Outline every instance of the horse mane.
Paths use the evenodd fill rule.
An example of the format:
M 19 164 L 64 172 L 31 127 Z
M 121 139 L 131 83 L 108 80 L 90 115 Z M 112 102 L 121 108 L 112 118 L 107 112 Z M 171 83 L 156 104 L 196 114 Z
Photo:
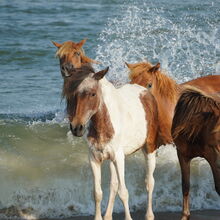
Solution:
M 95 61 L 90 58 L 86 56 L 84 51 L 83 48 L 78 48 L 76 44 L 77 43 L 75 43 L 71 41 L 67 41 L 63 43 L 61 47 L 57 50 L 56 55 L 57 57 L 62 58 L 67 55 L 71 53 L 75 50 L 76 51 L 80 51 L 81 53 L 81 61 L 83 64 L 90 63 L 96 63 L 96 61 Z
M 151 63 L 147 62 L 139 62 L 141 63 L 132 64 L 131 68 L 129 65 L 130 71 L 131 69 L 129 77 L 131 80 L 137 77 L 141 74 L 147 70 L 148 70 L 154 66 Z
M 64 80 L 63 88 L 62 93 L 63 98 L 65 97 L 67 100 L 72 97 L 72 96 L 77 88 L 86 77 L 88 77 L 88 75 L 95 72 L 92 66 L 88 65 L 85 65 L 80 68 L 76 68 L 70 73 L 70 77 L 65 77 Z
M 158 70 L 157 71 L 153 73 L 148 73 L 150 74 L 154 74 L 156 82 L 157 82 L 157 88 L 161 96 L 162 96 L 171 100 L 171 101 L 175 101 L 177 99 L 177 95 L 178 87 L 177 83 L 163 72 L 164 71 Z M 132 63 L 132 67 L 130 69 L 131 71 L 129 77 L 132 80 L 141 75 L 143 75 L 143 77 L 146 72 L 150 72 L 150 69 L 154 66 L 149 62 L 139 62 L 141 63 L 133 64 Z
M 217 122 L 220 115 L 220 97 L 214 94 L 213 95 L 209 95 L 197 88 L 190 86 L 185 86 L 185 88 L 182 92 L 180 97 L 177 103 L 173 120 L 172 129 L 172 135 L 175 140 L 179 135 L 184 135 L 190 142 L 194 142 L 199 135 L 203 129 L 209 128 L 209 129 L 213 130 Z

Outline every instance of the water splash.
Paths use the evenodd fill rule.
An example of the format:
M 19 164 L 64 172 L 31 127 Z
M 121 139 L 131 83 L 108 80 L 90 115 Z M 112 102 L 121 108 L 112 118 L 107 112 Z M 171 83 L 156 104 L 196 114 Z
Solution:
M 173 77 L 179 82 L 181 82 L 204 75 L 219 73 L 220 47 L 220 29 L 218 25 L 209 18 L 204 17 L 202 22 L 196 17 L 186 14 L 179 16 L 179 20 L 175 18 L 173 12 L 163 8 L 156 8 L 142 3 L 141 6 L 127 5 L 123 6 L 119 16 L 108 21 L 106 27 L 102 32 L 99 39 L 100 42 L 97 49 L 97 60 L 101 61 L 104 66 L 110 66 L 111 70 L 108 77 L 115 82 L 126 82 L 128 73 L 123 62 L 136 62 L 146 60 L 154 63 L 158 61 L 162 63 L 162 67 Z

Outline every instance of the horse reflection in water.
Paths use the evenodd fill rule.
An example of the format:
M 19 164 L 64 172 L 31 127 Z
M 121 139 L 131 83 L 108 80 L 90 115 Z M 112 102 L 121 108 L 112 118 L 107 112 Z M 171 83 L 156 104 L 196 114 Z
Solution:
M 104 77 L 109 68 L 95 73 L 91 66 L 84 66 L 67 73 L 69 77 L 64 77 L 63 95 L 66 99 L 67 105 L 67 111 L 70 123 L 70 128 L 74 136 L 83 136 L 87 127 L 87 138 L 89 145 L 89 160 L 93 172 L 94 178 L 95 214 L 95 220 L 101 220 L 101 202 L 102 198 L 101 179 L 101 165 L 104 160 L 110 160 L 110 168 L 111 178 L 109 199 L 107 209 L 104 218 L 105 220 L 112 219 L 112 213 L 116 194 L 118 194 L 123 203 L 125 211 L 125 220 L 131 220 L 128 201 L 129 197 L 124 178 L 124 168 L 125 156 L 133 153 L 139 149 L 143 150 L 146 160 L 147 165 L 146 186 L 149 192 L 148 198 L 149 202 L 146 219 L 154 219 L 151 203 L 154 184 L 153 172 L 155 167 L 155 154 L 158 124 L 157 107 L 154 98 L 148 90 L 138 85 L 127 84 L 117 89 Z

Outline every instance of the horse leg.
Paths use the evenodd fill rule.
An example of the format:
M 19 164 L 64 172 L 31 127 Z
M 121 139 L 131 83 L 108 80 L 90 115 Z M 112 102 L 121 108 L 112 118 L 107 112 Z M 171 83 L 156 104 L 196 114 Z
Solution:
M 147 153 L 145 152 L 147 151 L 143 150 L 145 158 L 146 164 L 146 170 L 147 170 L 145 179 L 146 189 L 148 193 L 148 204 L 147 211 L 145 217 L 146 220 L 153 220 L 154 218 L 154 216 L 152 208 L 152 198 L 153 194 L 154 184 L 155 183 L 153 174 L 155 169 L 156 163 L 156 151 L 155 151 L 151 153 Z
M 213 151 L 213 153 L 206 155 L 205 154 L 205 158 L 208 162 L 209 163 L 212 170 L 215 186 L 216 191 L 219 195 L 220 197 L 220 167 L 218 163 L 219 163 L 220 157 L 219 153 L 217 151 Z
M 190 180 L 190 163 L 191 159 L 185 158 L 185 157 L 181 155 L 181 154 L 177 149 L 177 152 L 181 169 L 182 179 L 182 185 L 183 203 L 182 216 L 181 220 L 189 220 L 190 215 L 189 204 L 189 198 Z
M 101 211 L 101 206 L 102 196 L 101 181 L 101 163 L 96 161 L 93 156 L 90 156 L 90 164 L 92 169 L 94 180 L 94 189 L 95 207 L 95 216 L 94 220 L 102 220 Z
M 104 218 L 104 220 L 112 220 L 112 214 L 114 205 L 115 197 L 117 193 L 118 189 L 118 179 L 117 174 L 114 163 L 111 160 L 110 163 L 110 169 L 111 177 L 110 188 L 110 192 L 108 204 L 106 212 Z
M 125 184 L 124 173 L 124 168 L 125 156 L 123 151 L 121 150 L 119 150 L 115 155 L 115 160 L 114 164 L 116 169 L 119 182 L 118 193 L 120 198 L 123 203 L 125 211 L 125 220 L 132 220 L 129 209 L 129 203 L 128 205 L 129 196 L 128 191 Z

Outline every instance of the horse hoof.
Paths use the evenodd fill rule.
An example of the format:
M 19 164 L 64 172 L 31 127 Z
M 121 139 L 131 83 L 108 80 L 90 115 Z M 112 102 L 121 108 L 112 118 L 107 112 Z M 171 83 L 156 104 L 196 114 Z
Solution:
M 182 216 L 181 220 L 189 220 L 190 218 L 190 216 L 183 215 L 185 216 Z
M 145 215 L 145 220 L 154 220 L 154 215 Z
M 112 216 L 104 216 L 103 220 L 112 220 Z
M 97 217 L 95 217 L 94 220 L 103 220 L 101 216 Z

